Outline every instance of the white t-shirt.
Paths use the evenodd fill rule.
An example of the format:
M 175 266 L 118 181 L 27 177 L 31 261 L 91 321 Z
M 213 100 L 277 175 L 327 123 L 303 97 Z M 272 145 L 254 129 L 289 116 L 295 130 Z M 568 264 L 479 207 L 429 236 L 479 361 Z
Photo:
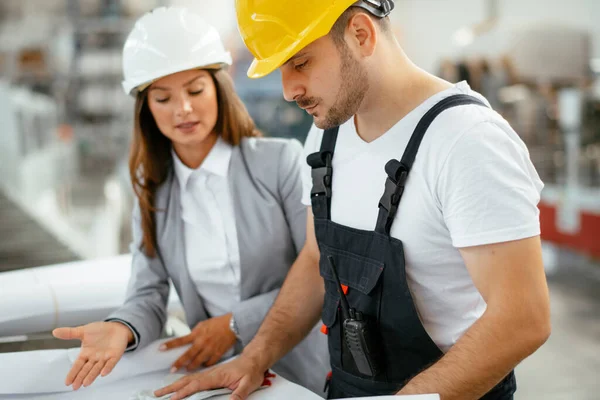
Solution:
M 458 248 L 522 239 L 540 234 L 538 204 L 543 184 L 530 160 L 526 146 L 505 120 L 493 110 L 478 105 L 464 105 L 444 111 L 431 124 L 420 146 L 391 230 L 391 235 L 404 243 L 407 280 L 423 325 L 433 340 L 445 353 L 485 311 L 486 305 L 471 279 Z M 332 164 L 333 168 L 331 215 L 334 222 L 359 229 L 374 230 L 378 214 L 378 206 L 387 176 L 383 167 L 392 158 L 401 159 L 408 141 L 421 117 L 440 100 L 453 94 L 470 94 L 486 102 L 482 96 L 472 90 L 464 81 L 430 98 L 411 112 L 381 137 L 369 143 L 359 138 L 352 118 L 340 127 Z M 323 131 L 313 126 L 305 142 L 305 155 L 319 151 Z M 303 204 L 310 206 L 311 170 L 307 164 L 303 171 Z

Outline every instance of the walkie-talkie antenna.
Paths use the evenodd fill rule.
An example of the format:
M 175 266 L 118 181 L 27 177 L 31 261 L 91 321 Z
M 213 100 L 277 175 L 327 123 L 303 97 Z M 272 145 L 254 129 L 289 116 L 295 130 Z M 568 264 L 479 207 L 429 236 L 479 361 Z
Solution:
M 349 304 L 345 295 L 336 269 L 334 260 L 332 256 L 328 254 L 327 258 L 337 285 L 340 296 L 340 302 L 342 310 L 342 315 L 345 321 L 346 320 L 350 319 L 353 313 L 350 309 Z

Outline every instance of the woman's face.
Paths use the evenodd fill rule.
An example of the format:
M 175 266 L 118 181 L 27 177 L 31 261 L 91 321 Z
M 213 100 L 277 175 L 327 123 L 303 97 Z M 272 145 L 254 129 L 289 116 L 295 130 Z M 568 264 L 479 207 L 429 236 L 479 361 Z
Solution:
M 160 131 L 176 145 L 187 147 L 199 144 L 212 135 L 215 135 L 214 130 L 218 116 L 218 106 L 216 88 L 210 73 L 205 70 L 190 70 L 172 74 L 153 82 L 148 89 L 148 105 Z

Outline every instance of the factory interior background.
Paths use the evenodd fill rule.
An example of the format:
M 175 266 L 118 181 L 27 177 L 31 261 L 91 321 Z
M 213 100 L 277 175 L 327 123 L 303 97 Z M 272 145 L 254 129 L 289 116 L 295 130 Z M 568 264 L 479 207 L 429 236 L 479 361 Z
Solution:
M 138 17 L 157 6 L 183 5 L 206 16 L 219 30 L 235 62 L 229 69 L 239 94 L 260 129 L 268 136 L 294 138 L 304 142 L 313 118 L 282 97 L 279 72 L 257 82 L 245 77 L 252 58 L 238 35 L 233 0 L 0 0 L 0 276 L 30 268 L 72 262 L 122 262 L 129 252 L 133 195 L 128 173 L 127 160 L 133 121 L 133 99 L 122 92 L 121 52 L 125 37 Z M 600 395 L 600 273 L 600 2 L 593 0 L 399 0 L 391 16 L 394 32 L 407 54 L 417 65 L 451 82 L 467 81 L 472 88 L 483 94 L 520 135 L 545 186 L 539 206 L 542 231 L 544 263 L 551 291 L 553 330 L 549 342 L 517 368 L 519 400 L 597 399 Z M 64 347 L 49 335 L 50 328 L 33 332 L 3 331 L 0 323 L 0 353 Z M 0 303 L 8 304 L 8 288 L 0 286 Z M 19 304 L 12 302 L 12 313 L 19 314 Z

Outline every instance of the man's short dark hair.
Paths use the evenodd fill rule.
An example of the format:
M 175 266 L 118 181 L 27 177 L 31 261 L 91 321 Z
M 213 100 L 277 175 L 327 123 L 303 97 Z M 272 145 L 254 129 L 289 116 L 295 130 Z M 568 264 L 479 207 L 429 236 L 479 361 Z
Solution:
M 392 31 L 391 24 L 389 17 L 380 18 L 371 14 L 366 10 L 360 7 L 355 6 L 351 6 L 341 14 L 333 26 L 329 33 L 338 48 L 345 46 L 344 34 L 350 19 L 356 14 L 360 12 L 364 12 L 374 19 L 381 29 L 386 34 L 391 34 Z

